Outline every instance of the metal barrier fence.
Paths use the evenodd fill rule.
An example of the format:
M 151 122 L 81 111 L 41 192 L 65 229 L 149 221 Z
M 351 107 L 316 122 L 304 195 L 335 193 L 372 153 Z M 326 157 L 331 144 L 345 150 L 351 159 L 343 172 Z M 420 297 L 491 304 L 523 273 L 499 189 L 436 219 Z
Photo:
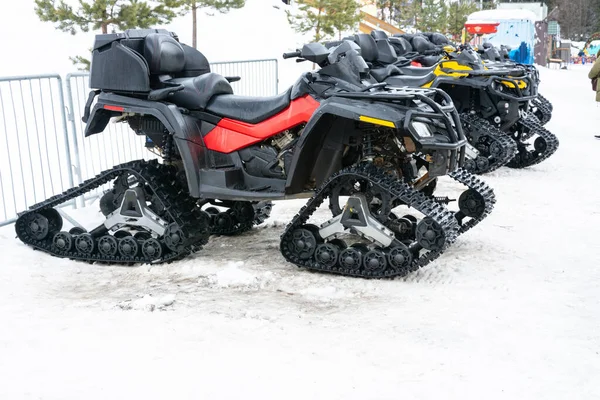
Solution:
M 29 206 L 74 186 L 71 164 L 70 144 L 64 110 L 65 105 L 62 87 L 62 78 L 58 75 L 41 75 L 33 77 L 22 77 L 0 78 L 0 132 L 2 133 L 0 147 L 0 225 L 4 225 L 13 221 L 18 213 Z
M 85 125 L 81 119 L 89 91 L 88 73 L 71 73 L 66 76 L 65 82 L 66 100 L 60 75 L 47 75 L 0 78 L 0 155 L 0 211 L 0 227 L 16 220 L 17 213 L 38 202 L 60 193 L 82 182 L 115 165 L 136 159 L 149 159 L 157 157 L 144 148 L 145 137 L 136 135 L 127 124 L 111 121 L 103 133 L 84 138 Z M 239 76 L 242 80 L 231 83 L 235 94 L 250 96 L 270 96 L 278 93 L 278 65 L 276 59 L 211 63 L 211 70 L 224 76 Z M 68 202 L 68 206 L 78 207 L 95 198 L 111 185 L 107 184 L 75 202 Z

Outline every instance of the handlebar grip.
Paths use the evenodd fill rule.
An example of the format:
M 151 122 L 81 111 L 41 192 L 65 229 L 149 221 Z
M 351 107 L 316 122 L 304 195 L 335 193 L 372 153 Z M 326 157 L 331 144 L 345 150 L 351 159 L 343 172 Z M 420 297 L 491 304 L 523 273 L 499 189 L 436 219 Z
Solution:
M 299 57 L 301 55 L 301 51 L 294 51 L 296 52 L 284 53 L 283 55 L 283 59 L 293 58 L 294 57 Z

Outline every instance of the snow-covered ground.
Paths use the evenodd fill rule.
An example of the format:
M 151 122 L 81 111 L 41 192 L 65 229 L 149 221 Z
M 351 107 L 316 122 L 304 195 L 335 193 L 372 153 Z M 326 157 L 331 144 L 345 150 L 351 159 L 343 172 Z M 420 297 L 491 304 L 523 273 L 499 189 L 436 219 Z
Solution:
M 201 253 L 182 262 L 152 267 L 102 267 L 54 258 L 27 248 L 15 238 L 13 226 L 0 229 L 0 399 L 314 399 L 600 399 L 600 248 L 599 165 L 600 141 L 592 136 L 600 133 L 600 120 L 585 68 L 575 66 L 568 70 L 541 69 L 543 81 L 540 91 L 554 103 L 554 117 L 547 127 L 559 136 L 561 144 L 557 154 L 540 165 L 524 170 L 501 169 L 484 178 L 495 188 L 498 202 L 490 217 L 463 236 L 434 263 L 402 280 L 370 281 L 310 273 L 285 262 L 278 250 L 279 234 L 303 201 L 276 202 L 270 222 L 240 237 L 213 239 Z M 84 210 L 93 219 L 96 208 Z

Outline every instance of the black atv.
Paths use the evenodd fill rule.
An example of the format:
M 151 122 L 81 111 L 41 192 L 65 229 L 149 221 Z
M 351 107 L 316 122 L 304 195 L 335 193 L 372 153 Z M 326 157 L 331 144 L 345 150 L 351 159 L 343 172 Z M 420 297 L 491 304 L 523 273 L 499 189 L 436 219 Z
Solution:
M 385 84 L 371 84 L 368 80 L 368 69 L 355 44 L 347 42 L 329 50 L 315 42 L 283 57 L 318 63 L 320 70 L 303 74 L 291 88 L 276 96 L 264 98 L 234 95 L 230 82 L 240 77 L 225 77 L 212 72 L 203 54 L 179 42 L 176 35 L 164 30 L 148 29 L 96 36 L 89 80 L 92 90 L 85 108 L 86 136 L 102 133 L 112 117 L 127 123 L 162 155 L 163 161 L 135 161 L 112 168 L 70 190 L 31 207 L 16 220 L 17 236 L 26 244 L 56 256 L 95 262 L 128 264 L 141 262 L 156 263 L 178 259 L 200 249 L 212 234 L 236 234 L 268 218 L 272 200 L 310 198 L 281 235 L 281 251 L 288 262 L 310 269 L 360 277 L 404 276 L 437 258 L 463 233 L 488 215 L 495 201 L 492 188 L 462 169 L 466 141 L 453 103 L 443 91 L 435 89 L 387 89 Z M 67 231 L 57 206 L 112 180 L 114 186 L 100 201 L 106 221 L 89 231 L 67 218 L 74 226 Z M 447 210 L 448 200 L 431 196 L 437 177 L 448 175 L 467 187 L 458 200 L 459 211 Z M 324 201 L 334 216 L 318 225 L 307 221 Z
M 477 51 L 484 62 L 486 66 L 493 68 L 500 68 L 504 67 L 513 68 L 516 66 L 524 68 L 535 79 L 532 79 L 539 88 L 540 81 L 539 72 L 535 66 L 517 63 L 509 57 L 510 47 L 502 45 L 499 48 L 494 46 L 490 43 L 486 41 Z M 538 118 L 542 125 L 546 125 L 551 120 L 552 116 L 553 106 L 550 101 L 538 92 L 538 96 L 530 101 L 530 112 L 534 114 Z
M 494 69 L 486 68 L 478 54 L 469 45 L 461 46 L 455 51 L 448 51 L 445 46 L 431 43 L 425 35 L 400 35 L 394 38 L 384 38 L 384 34 L 372 32 L 371 36 L 364 34 L 353 35 L 353 39 L 360 45 L 366 60 L 371 62 L 371 74 L 378 81 L 399 87 L 435 87 L 443 89 L 451 96 L 462 118 L 465 131 L 471 145 L 479 154 L 468 156 L 468 169 L 477 173 L 489 172 L 503 165 L 515 168 L 522 168 L 542 162 L 555 152 L 559 144 L 555 135 L 543 128 L 535 116 L 529 112 L 529 102 L 537 96 L 537 82 L 527 69 L 519 66 L 512 68 L 503 67 Z M 415 51 L 421 58 L 413 57 L 407 67 L 406 54 L 412 55 Z M 532 150 L 527 141 L 535 137 Z M 397 54 L 408 50 L 413 50 L 408 53 Z M 418 61 L 418 66 L 413 65 Z

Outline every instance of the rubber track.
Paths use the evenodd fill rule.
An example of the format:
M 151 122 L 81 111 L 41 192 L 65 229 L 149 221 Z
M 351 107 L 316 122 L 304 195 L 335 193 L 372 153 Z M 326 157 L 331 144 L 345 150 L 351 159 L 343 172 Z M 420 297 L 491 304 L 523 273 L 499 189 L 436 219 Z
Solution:
M 459 169 L 448 174 L 451 178 L 477 192 L 482 196 L 485 203 L 484 211 L 478 218 L 472 218 L 468 221 L 460 226 L 459 234 L 463 234 L 478 224 L 488 216 L 492 211 L 495 205 L 496 201 L 495 193 L 489 185 L 479 178 L 468 172 L 463 169 Z M 460 211 L 456 214 L 463 215 Z
M 551 103 L 544 97 L 542 95 L 538 94 L 537 98 L 533 100 L 534 105 L 538 109 L 535 115 L 539 119 L 541 124 L 545 125 L 551 120 L 552 116 L 553 107 Z
M 556 136 L 542 126 L 539 120 L 534 116 L 530 114 L 523 118 L 517 123 L 528 129 L 527 139 L 531 137 L 535 134 L 545 139 L 547 146 L 546 150 L 543 154 L 538 154 L 537 151 L 531 151 L 527 149 L 527 144 L 523 142 L 523 138 L 520 140 L 514 139 L 517 143 L 518 150 L 517 155 L 506 165 L 511 168 L 524 168 L 538 164 L 545 160 L 555 153 L 559 146 L 559 142 Z
M 174 175 L 168 172 L 169 167 L 160 165 L 157 160 L 145 161 L 141 159 L 116 166 L 99 174 L 95 177 L 84 181 L 80 185 L 32 206 L 25 212 L 21 213 L 15 224 L 15 228 L 18 236 L 24 243 L 54 256 L 91 262 L 112 263 L 159 263 L 177 260 L 199 250 L 208 242 L 209 230 L 209 223 L 208 216 L 196 207 L 196 202 L 178 182 Z M 119 177 L 126 172 L 135 175 L 138 181 L 146 183 L 163 204 L 165 211 L 162 217 L 170 223 L 176 223 L 184 234 L 184 242 L 178 251 L 172 251 L 163 246 L 163 257 L 157 260 L 148 260 L 143 257 L 127 258 L 119 256 L 109 257 L 96 253 L 88 256 L 78 253 L 74 249 L 70 252 L 59 252 L 54 249 L 52 243 L 52 234 L 42 241 L 36 240 L 28 235 L 25 227 L 29 214 L 43 210 L 50 209 L 99 187 Z
M 281 236 L 280 249 L 286 260 L 298 266 L 316 271 L 363 278 L 389 278 L 406 275 L 421 268 L 438 258 L 457 238 L 461 229 L 454 214 L 443 206 L 408 185 L 390 176 L 380 169 L 370 164 L 363 164 L 346 168 L 334 174 L 320 187 L 288 225 Z M 326 267 L 313 259 L 305 260 L 300 259 L 291 254 L 287 245 L 292 238 L 292 232 L 303 225 L 330 194 L 333 186 L 343 181 L 345 178 L 355 178 L 369 180 L 377 189 L 387 191 L 392 197 L 392 202 L 397 199 L 431 218 L 441 226 L 445 234 L 445 242 L 441 249 L 434 251 L 426 251 L 418 258 L 413 259 L 412 263 L 408 268 L 392 271 L 389 267 L 381 273 L 370 271 L 358 273 L 339 267 Z
M 469 170 L 469 172 L 480 174 L 488 173 L 496 170 L 504 165 L 514 158 L 517 152 L 517 147 L 515 142 L 506 133 L 495 127 L 485 119 L 470 113 L 463 113 L 459 116 L 466 132 L 473 130 L 480 132 L 480 137 L 485 136 L 498 144 L 502 150 L 499 157 L 495 158 L 489 154 L 482 155 L 487 157 L 489 163 L 487 168 L 482 169 L 475 163 L 475 170 Z M 476 143 L 473 147 L 477 147 Z

